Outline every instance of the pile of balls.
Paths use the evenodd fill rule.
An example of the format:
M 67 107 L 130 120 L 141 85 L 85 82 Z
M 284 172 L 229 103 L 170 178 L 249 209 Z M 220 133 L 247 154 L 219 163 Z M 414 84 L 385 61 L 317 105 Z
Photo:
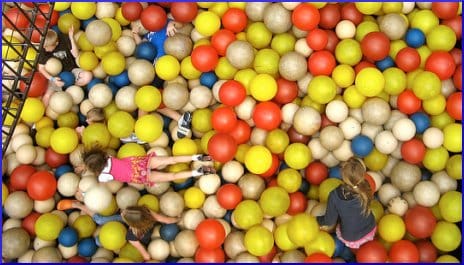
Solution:
M 76 210 L 58 211 L 55 204 L 62 198 L 73 198 L 78 189 L 85 192 L 84 204 L 97 213 L 107 216 L 133 205 L 144 205 L 167 216 L 180 217 L 178 224 L 157 224 L 147 249 L 153 261 L 238 262 L 460 262 L 462 207 L 462 93 L 462 2 L 358 2 L 354 3 L 188 2 L 159 3 L 55 2 L 52 11 L 48 4 L 42 4 L 40 10 L 51 13 L 50 29 L 66 34 L 73 25 L 79 53 L 78 66 L 93 73 L 93 79 L 85 87 L 75 86 L 73 73 L 63 71 L 60 60 L 50 59 L 45 66 L 46 70 L 64 81 L 63 91 L 54 93 L 46 108 L 42 100 L 49 81 L 36 70 L 11 142 L 2 160 L 2 202 L 4 216 L 2 240 L 2 257 L 7 261 L 30 262 L 142 262 L 142 256 L 126 239 L 127 227 L 121 223 L 110 222 L 98 227 L 91 217 Z M 120 158 L 143 155 L 153 151 L 160 155 L 188 155 L 202 153 L 211 155 L 218 173 L 147 187 L 116 182 L 100 184 L 91 173 L 75 174 L 73 168 L 82 162 L 80 155 L 85 148 L 96 144 L 105 147 L 111 154 Z M 332 233 L 320 231 L 315 217 L 325 214 L 329 192 L 342 183 L 339 164 L 353 156 L 361 157 L 367 168 L 366 177 L 376 197 L 370 206 L 378 226 L 376 237 L 356 251 L 348 248 Z M 140 28 L 140 37 L 149 32 L 162 30 L 170 19 L 184 24 L 174 36 L 167 38 L 164 44 L 165 54 L 156 60 L 158 51 L 151 42 L 136 43 L 131 29 Z M 3 12 L 16 26 L 3 19 L 3 39 L 19 45 L 27 40 L 15 28 L 28 28 L 30 20 L 13 6 Z M 176 134 L 176 122 L 162 116 L 155 111 L 165 107 L 179 112 L 192 111 L 192 133 L 180 140 Z M 18 57 L 25 52 L 32 63 L 38 55 L 34 49 L 22 50 L 21 45 L 15 50 L 2 45 L 2 59 L 12 70 L 19 66 Z M 86 112 L 95 107 L 103 108 L 107 122 L 87 125 L 80 137 L 74 128 L 86 124 Z M 164 170 L 177 173 L 201 163 L 168 165 Z M 121 143 L 120 139 L 132 134 L 149 144 Z M 11 126 L 14 117 L 7 114 L 3 126 Z M 40 34 L 32 31 L 31 42 L 40 42 Z M 36 26 L 44 25 L 46 19 L 38 13 Z M 2 80 L 3 87 L 13 87 L 12 81 Z M 32 75 L 26 62 L 23 75 Z M 23 3 L 21 8 L 30 9 L 31 4 Z M 149 114 L 138 117 L 138 110 Z M 18 89 L 25 91 L 21 82 Z

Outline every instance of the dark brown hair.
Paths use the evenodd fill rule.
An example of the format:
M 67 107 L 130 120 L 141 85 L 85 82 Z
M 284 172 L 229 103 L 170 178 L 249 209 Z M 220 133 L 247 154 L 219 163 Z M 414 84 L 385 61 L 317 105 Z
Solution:
M 98 146 L 94 146 L 96 147 L 92 147 L 90 150 L 82 152 L 82 159 L 85 165 L 87 171 L 88 170 L 89 170 L 98 176 L 104 168 L 106 166 L 109 155 L 100 147 Z
M 373 199 L 371 187 L 365 178 L 366 169 L 363 163 L 360 159 L 352 157 L 341 165 L 341 172 L 342 178 L 345 183 L 345 187 L 360 199 L 363 210 L 363 215 L 368 215 L 370 212 L 370 201 Z
M 138 237 L 142 237 L 145 233 L 151 229 L 156 222 L 149 209 L 145 206 L 130 206 L 121 212 L 121 216 L 122 218 L 132 230 L 134 234 Z
M 88 121 L 93 122 L 101 122 L 105 121 L 105 117 L 103 109 L 99 108 L 92 108 L 87 112 L 86 116 L 88 120 Z

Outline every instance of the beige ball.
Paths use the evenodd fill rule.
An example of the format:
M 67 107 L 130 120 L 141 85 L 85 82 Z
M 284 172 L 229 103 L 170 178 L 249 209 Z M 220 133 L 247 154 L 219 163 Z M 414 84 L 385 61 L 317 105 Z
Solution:
M 20 164 L 16 158 L 16 154 L 15 153 L 11 153 L 7 155 L 6 159 L 7 163 L 6 163 L 8 167 L 7 170 L 7 175 L 11 175 L 12 171 L 17 167 L 20 165 Z
M 284 7 L 279 3 L 275 3 L 265 7 L 263 15 L 263 21 L 266 26 L 272 33 L 277 34 L 287 32 L 292 26 L 291 12 Z
M 344 140 L 344 136 L 342 131 L 339 127 L 331 125 L 323 128 L 320 133 L 320 139 L 322 146 L 326 149 L 330 151 L 332 151 L 338 148 L 342 144 Z
M 63 68 L 62 64 L 60 60 L 54 57 L 50 57 L 45 64 L 45 68 L 46 72 L 50 74 L 52 76 L 56 76 L 61 72 Z
M 379 27 L 381 32 L 385 33 L 390 40 L 398 40 L 403 38 L 408 28 L 408 21 L 399 14 L 395 13 L 389 13 L 384 16 L 379 18 Z
M 78 189 L 80 178 L 78 175 L 72 172 L 68 172 L 62 175 L 61 175 L 57 182 L 57 189 L 59 193 L 65 197 L 70 197 L 74 195 Z
M 123 110 L 129 112 L 135 111 L 137 109 L 137 105 L 135 103 L 135 95 L 137 91 L 137 89 L 131 86 L 125 86 L 121 88 L 120 88 L 116 94 L 115 98 L 115 102 L 118 109 Z
M 325 112 L 328 119 L 333 122 L 338 123 L 343 122 L 348 117 L 349 111 L 348 107 L 344 101 L 340 100 L 334 100 L 330 102 L 326 105 L 326 107 Z
M 392 110 L 391 113 L 391 115 L 387 122 L 383 125 L 386 130 L 390 130 L 392 129 L 394 124 L 400 119 L 405 118 L 407 118 L 407 115 L 397 110 Z
M 25 217 L 30 214 L 33 208 L 33 200 L 28 196 L 26 192 L 22 191 L 16 191 L 9 194 L 4 203 L 4 208 L 5 212 L 10 218 L 14 218 L 21 219 Z
M 365 121 L 365 122 L 370 123 L 374 125 L 383 125 L 389 119 L 391 114 L 391 110 L 389 105 L 388 102 L 387 102 L 382 99 L 375 97 L 377 98 L 370 98 L 366 100 L 362 106 L 362 115 Z
M 232 160 L 227 162 L 222 166 L 221 173 L 224 180 L 230 183 L 235 183 L 242 177 L 244 173 L 244 169 L 243 165 L 239 162 L 235 160 Z
M 302 251 L 298 250 L 289 250 L 291 251 L 284 252 L 280 257 L 280 262 L 285 263 L 303 263 L 306 256 Z
M 104 79 L 107 77 L 107 73 L 104 70 L 101 62 L 99 62 L 97 66 L 92 70 L 92 73 L 95 78 Z M 126 67 L 127 69 L 127 64 Z
M 388 204 L 388 211 L 399 216 L 403 216 L 405 214 L 409 207 L 408 202 L 404 199 L 400 197 L 396 197 L 392 199 L 391 199 Z
M 52 241 L 45 240 L 39 239 L 41 238 L 36 237 L 33 242 L 32 245 L 34 249 L 34 250 L 38 250 L 45 247 L 55 247 L 57 244 L 56 240 L 50 240 Z
M 174 83 L 169 85 L 165 88 L 164 89 L 162 95 L 163 99 L 163 103 L 169 108 L 174 110 L 178 110 L 182 108 L 182 107 L 186 105 L 189 99 L 189 93 L 187 87 L 179 84 Z
M 113 96 L 111 88 L 107 85 L 102 83 L 94 85 L 89 92 L 88 97 L 93 106 L 97 107 L 98 108 L 103 108 L 110 104 L 112 100 Z
M 339 161 L 346 161 L 354 155 L 351 149 L 351 142 L 347 140 L 344 140 L 340 146 L 332 152 L 333 156 Z
M 113 197 L 111 191 L 104 185 L 97 185 L 87 190 L 84 197 L 84 202 L 87 207 L 92 211 L 97 212 L 101 212 L 108 208 L 112 201 Z M 138 201 L 138 197 L 134 194 L 129 197 L 136 197 Z M 133 193 L 132 189 L 129 188 L 127 189 L 131 191 L 129 192 Z M 117 194 L 121 197 L 124 197 L 118 192 Z M 118 201 L 118 196 L 116 200 L 119 206 L 120 204 Z M 131 206 L 131 204 L 127 204 L 124 206 Z
M 376 137 L 375 135 L 374 143 L 377 150 L 382 153 L 387 155 L 393 153 L 397 147 L 398 146 L 398 142 L 391 131 L 387 130 L 380 132 Z
M 136 44 L 134 39 L 130 36 L 122 36 L 116 41 L 116 45 L 118 49 L 118 51 L 126 57 L 132 56 L 134 53 L 136 48 Z
M 345 139 L 350 140 L 352 139 L 359 134 L 360 134 L 361 130 L 361 125 L 357 120 L 352 117 L 348 117 L 338 125 L 339 127 L 342 131 L 344 135 Z
M 296 52 L 302 55 L 307 58 L 308 57 L 312 54 L 313 50 L 309 47 L 305 38 L 301 38 L 297 40 L 295 44 L 295 52 Z
M 117 8 L 118 10 L 118 6 L 116 3 L 108 2 L 97 2 L 96 7 L 96 11 L 95 15 L 98 19 L 107 18 L 113 18 L 116 14 Z
M 91 103 L 89 99 L 84 99 L 79 106 L 79 109 L 81 113 L 87 113 L 90 109 L 94 108 L 93 104 Z
M 411 208 L 417 205 L 417 203 L 414 198 L 414 196 L 412 192 L 406 192 L 402 194 L 402 198 L 407 201 L 409 209 L 410 208 Z
M 252 45 L 248 42 L 240 40 L 235 40 L 227 46 L 226 53 L 226 57 L 230 64 L 234 67 L 238 69 L 244 69 L 252 67 L 255 55 L 254 49 Z
M 167 192 L 161 196 L 160 201 L 160 208 L 161 212 L 167 215 L 167 216 L 174 217 L 180 216 L 183 211 L 185 204 L 183 198 L 180 194 L 177 193 L 172 191 Z
M 53 93 L 51 97 L 50 96 L 49 106 L 52 110 L 58 114 L 62 114 L 66 113 L 70 111 L 74 103 L 72 96 L 66 92 L 62 91 L 58 91 L 54 93 Z
M 207 108 L 212 100 L 213 96 L 211 90 L 205 86 L 198 86 L 193 88 L 190 92 L 189 99 L 190 103 L 196 108 L 200 109 L 203 108 Z
M 264 2 L 249 2 L 247 3 L 246 4 L 245 11 L 248 18 L 249 19 L 252 21 L 263 21 L 264 17 L 264 12 L 266 7 L 272 3 Z
M 456 91 L 456 88 L 452 79 L 450 77 L 449 79 L 443 80 L 442 79 L 441 86 L 441 94 L 447 98 L 453 93 Z
M 235 111 L 237 115 L 237 117 L 243 120 L 247 120 L 252 118 L 252 116 L 253 110 L 256 104 L 256 100 L 251 97 L 252 96 L 247 96 L 244 100 L 244 101 L 234 108 Z
M 339 39 L 350 39 L 354 37 L 356 33 L 356 25 L 350 20 L 342 20 L 336 25 L 335 30 L 336 34 Z
M 203 205 L 202 209 L 204 213 L 207 218 L 221 218 L 226 214 L 227 210 L 221 207 L 217 200 L 217 199 L 216 195 L 211 195 L 206 198 L 206 199 Z
M 22 228 L 12 228 L 7 230 L 2 233 L 2 257 L 6 259 L 7 261 L 11 259 L 15 259 L 21 256 L 26 253 L 29 248 L 30 242 L 30 237 L 28 233 Z
M 55 207 L 55 200 L 53 197 L 46 200 L 34 200 L 34 211 L 38 212 L 39 213 L 46 213 L 52 211 Z
M 301 54 L 297 52 L 288 52 L 282 56 L 279 62 L 279 72 L 283 78 L 292 81 L 296 81 L 300 79 L 306 75 L 307 71 L 307 61 L 305 57 Z
M 329 152 L 326 156 L 321 159 L 321 163 L 322 162 L 328 167 L 333 167 L 339 164 L 341 162 L 334 156 L 333 152 Z
M 299 107 L 297 104 L 293 103 L 286 103 L 281 109 L 282 117 L 282 121 L 287 124 L 291 124 L 293 123 L 293 119 L 295 115 L 296 112 L 298 111 Z
M 449 191 L 457 190 L 457 184 L 458 186 L 457 180 L 449 176 L 446 172 L 447 171 L 440 171 L 434 173 L 431 178 L 431 181 L 435 183 L 439 189 L 441 195 Z
M 310 136 L 319 131 L 321 124 L 321 116 L 318 111 L 311 107 L 306 107 L 306 106 L 298 109 L 295 114 L 293 120 L 293 125 L 296 131 L 301 134 Z
M 390 176 L 391 172 L 393 168 L 399 161 L 399 160 L 391 156 L 389 156 L 386 164 L 382 170 L 381 169 L 381 173 L 385 176 Z
M 31 263 L 32 261 L 32 257 L 35 252 L 34 250 L 30 249 L 28 250 L 22 255 L 17 259 L 18 263 Z
M 21 228 L 22 226 L 22 220 L 20 219 L 8 218 L 4 223 L 2 229 L 2 231 L 7 231 L 8 229 L 17 228 Z
M 133 84 L 137 86 L 141 86 L 151 84 L 155 77 L 155 70 L 152 64 L 146 60 L 141 59 L 137 59 L 129 65 L 128 70 L 128 75 L 129 79 Z
M 253 145 L 263 145 L 264 147 L 268 133 L 266 130 L 259 128 L 256 127 L 252 129 L 250 137 L 250 143 Z
M 170 250 L 169 243 L 165 241 L 160 238 L 158 238 L 151 241 L 147 248 L 147 250 L 151 257 L 152 258 L 156 260 L 164 260 L 169 256 Z
M 114 256 L 114 255 L 113 251 L 111 251 L 102 247 L 101 247 L 97 249 L 96 253 L 92 256 L 92 260 L 96 258 L 102 258 L 108 260 L 112 260 Z
M 247 251 L 245 246 L 244 245 L 244 232 L 242 231 L 232 231 L 231 233 L 226 236 L 224 243 L 224 251 L 227 256 L 232 259 L 235 259 L 236 256 L 243 252 Z
M 140 197 L 140 193 L 134 188 L 132 187 L 125 187 L 121 189 L 116 193 L 116 200 L 117 204 L 120 209 L 125 209 L 130 206 L 134 206 L 137 205 L 137 202 Z M 107 192 L 105 197 L 109 197 Z M 90 189 L 86 192 L 92 191 L 92 189 Z M 90 199 L 88 202 L 90 203 Z M 86 196 L 87 198 L 87 193 Z M 112 199 L 108 200 L 109 201 Z
M 179 60 L 180 61 L 182 60 L 191 54 L 193 47 L 193 43 L 192 41 L 187 35 L 176 33 L 177 34 L 171 37 L 168 37 L 164 43 L 164 47 L 165 53 L 173 56 Z
M 321 159 L 326 156 L 329 152 L 321 143 L 321 142 L 320 138 L 312 138 L 308 143 L 308 145 L 311 151 L 311 153 L 314 159 Z
M 157 195 L 161 195 L 162 194 L 170 188 L 170 183 L 168 182 L 162 182 L 160 183 L 156 183 L 156 185 L 148 187 L 146 187 L 147 191 L 151 194 Z
M 392 132 L 393 134 L 398 140 L 403 141 L 407 141 L 411 139 L 415 136 L 416 132 L 416 128 L 414 122 L 408 118 L 404 118 L 399 120 L 393 125 Z
M 194 256 L 196 251 L 199 246 L 199 244 L 196 238 L 194 230 L 190 230 L 186 229 L 179 232 L 176 237 L 174 241 L 174 245 L 177 252 L 181 257 L 189 258 Z
M 380 125 L 375 125 L 368 123 L 363 123 L 361 127 L 361 134 L 362 134 L 368 137 L 373 141 L 374 141 L 376 136 L 381 132 L 383 131 L 383 127 Z
M 325 215 L 327 208 L 327 203 L 323 202 L 319 202 L 321 203 L 316 204 L 312 209 L 310 214 L 315 217 L 320 216 L 321 216 Z
M 106 44 L 110 41 L 111 41 L 112 35 L 112 31 L 110 26 L 105 22 L 101 20 L 94 20 L 88 24 L 85 30 L 85 33 L 88 40 L 93 46 L 102 46 Z
M 71 87 L 66 88 L 65 92 L 72 96 L 73 102 L 73 104 L 78 104 L 82 102 L 84 98 L 85 95 L 83 89 L 80 87 L 75 85 L 69 86 Z
M 435 127 L 428 127 L 423 134 L 423 139 L 424 145 L 428 148 L 432 149 L 440 147 L 443 144 L 444 140 L 444 136 L 443 131 Z
M 382 185 L 378 191 L 378 194 L 379 200 L 384 206 L 388 206 L 388 202 L 392 199 L 401 195 L 401 193 L 399 189 L 395 186 L 389 183 L 386 183 Z
M 418 204 L 425 207 L 431 207 L 438 203 L 438 202 L 440 198 L 440 192 L 439 188 L 434 182 L 430 181 L 421 181 L 414 187 L 413 192 L 414 198 L 417 203 Z
M 219 80 L 216 82 L 215 83 L 212 88 L 213 96 L 215 101 L 220 102 L 219 97 L 219 91 L 221 87 L 227 80 Z
M 97 179 L 93 176 L 90 176 L 86 177 L 82 177 L 79 183 L 79 188 L 82 192 L 86 192 L 92 187 L 96 185 L 98 185 L 98 183 Z
M 70 247 L 66 247 L 60 244 L 58 245 L 58 249 L 62 255 L 64 259 L 68 259 L 78 254 L 78 248 L 77 244 L 74 245 Z
M 214 194 L 218 190 L 221 185 L 221 178 L 216 174 L 207 174 L 209 175 L 202 176 L 198 181 L 198 186 L 201 190 L 204 193 L 208 195 Z
M 205 216 L 203 212 L 199 209 L 190 209 L 183 213 L 182 218 L 179 224 L 182 227 L 186 229 L 195 230 L 199 223 L 205 219 Z
M 30 164 L 36 159 L 37 153 L 35 148 L 33 145 L 25 144 L 19 147 L 16 152 L 16 158 L 19 163 L 24 164 Z
M 60 263 L 62 260 L 62 256 L 60 252 L 56 247 L 49 246 L 38 249 L 33 255 L 31 261 L 34 263 Z
M 234 260 L 235 262 L 240 263 L 259 263 L 260 261 L 257 257 L 247 252 L 241 252 L 243 253 L 238 254 Z
M 258 200 L 266 187 L 264 180 L 260 177 L 254 174 L 247 173 L 240 178 L 238 185 L 240 188 L 242 192 L 243 200 L 247 199 Z

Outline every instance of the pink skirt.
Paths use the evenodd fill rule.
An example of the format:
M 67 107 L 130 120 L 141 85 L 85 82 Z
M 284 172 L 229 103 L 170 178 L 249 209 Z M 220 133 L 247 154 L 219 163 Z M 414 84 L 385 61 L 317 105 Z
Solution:
M 133 173 L 130 180 L 126 181 L 128 182 L 141 184 L 145 184 L 151 186 L 155 184 L 154 182 L 149 181 L 149 176 L 151 172 L 151 170 L 149 166 L 150 160 L 152 157 L 156 156 L 156 155 L 155 151 L 145 156 L 135 157 L 133 157 L 129 158 L 131 163 L 132 171 Z
M 376 225 L 371 231 L 361 238 L 355 241 L 348 241 L 343 238 L 341 234 L 340 227 L 340 225 L 337 225 L 336 230 L 336 234 L 340 241 L 341 241 L 348 247 L 353 249 L 357 249 L 362 245 L 374 239 L 376 233 L 377 227 Z

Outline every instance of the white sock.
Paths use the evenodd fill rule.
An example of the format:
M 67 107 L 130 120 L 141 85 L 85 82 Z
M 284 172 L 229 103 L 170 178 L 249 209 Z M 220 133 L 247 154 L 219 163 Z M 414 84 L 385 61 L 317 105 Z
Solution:
M 200 171 L 201 169 L 202 168 L 197 168 L 199 169 L 193 170 L 191 171 L 192 175 L 192 177 L 196 177 L 204 175 L 202 174 L 204 173 Z
M 192 155 L 192 161 L 200 161 L 202 156 L 201 154 L 196 154 Z

